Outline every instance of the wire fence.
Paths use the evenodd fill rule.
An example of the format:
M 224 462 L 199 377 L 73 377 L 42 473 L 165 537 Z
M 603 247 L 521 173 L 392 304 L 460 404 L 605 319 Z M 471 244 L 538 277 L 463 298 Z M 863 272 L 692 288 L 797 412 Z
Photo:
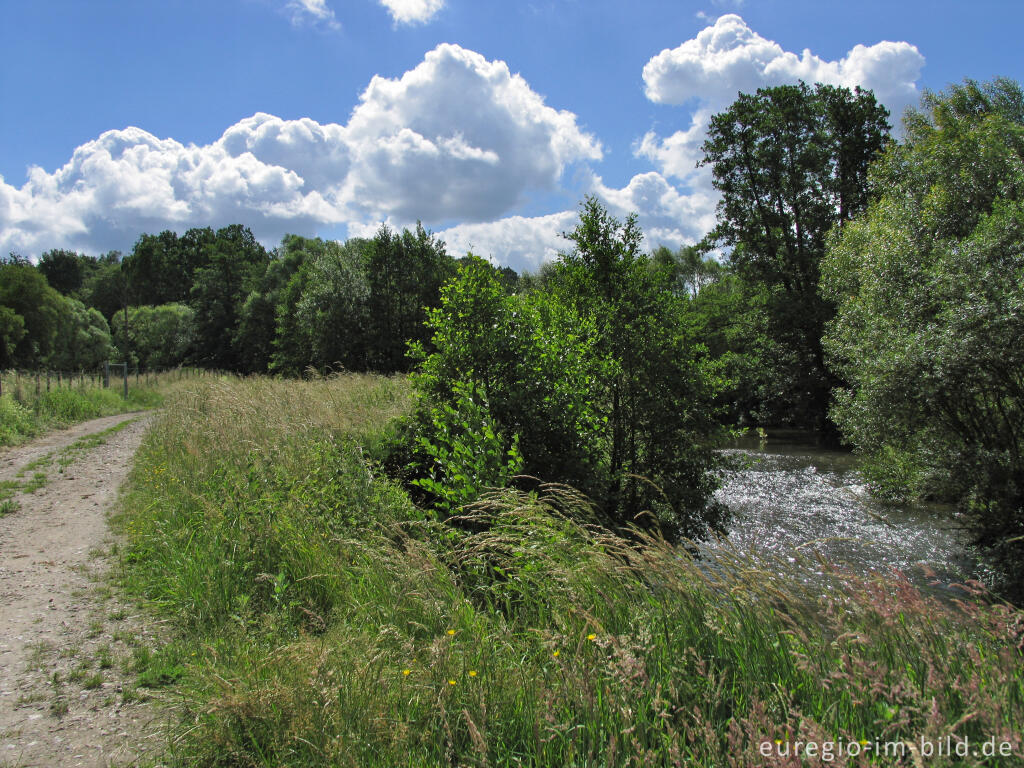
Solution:
M 75 389 L 80 390 L 104 388 L 121 388 L 126 398 L 130 383 L 136 387 L 152 387 L 160 383 L 212 375 L 211 371 L 195 367 L 147 368 L 133 367 L 126 363 L 110 361 L 97 368 L 74 370 L 42 369 L 33 370 L 23 369 L 0 369 L 0 397 L 6 395 L 23 404 L 33 401 L 48 392 L 59 389 Z

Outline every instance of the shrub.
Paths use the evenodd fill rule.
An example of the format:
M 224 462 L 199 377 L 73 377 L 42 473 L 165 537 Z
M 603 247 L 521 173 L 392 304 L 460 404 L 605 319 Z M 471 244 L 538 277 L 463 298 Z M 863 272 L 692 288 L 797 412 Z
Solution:
M 713 449 L 719 434 L 713 402 L 724 382 L 702 346 L 684 330 L 682 301 L 639 251 L 641 235 L 633 217 L 621 225 L 594 200 L 584 203 L 578 228 L 568 236 L 577 246 L 549 271 L 546 284 L 529 294 L 507 295 L 491 266 L 476 258 L 462 261 L 457 277 L 443 287 L 440 307 L 427 313 L 434 353 L 417 352 L 422 360 L 415 382 L 426 409 L 455 407 L 457 385 L 466 384 L 479 393 L 504 441 L 490 461 L 500 463 L 516 439 L 524 474 L 573 486 L 591 498 L 610 525 L 625 529 L 634 524 L 661 529 L 666 536 L 698 538 L 722 526 L 726 510 L 712 500 L 720 461 Z M 437 445 L 438 427 L 432 418 L 423 417 L 423 445 Z
M 978 542 L 1000 562 L 1011 592 L 1024 597 L 1024 467 L 1024 392 L 1021 378 L 1024 362 L 1024 172 L 1024 93 L 1014 82 L 999 80 L 984 87 L 970 81 L 943 94 L 927 94 L 922 112 L 908 112 L 906 142 L 892 146 L 871 174 L 879 196 L 864 216 L 835 233 L 823 270 L 823 286 L 839 308 L 825 341 L 834 368 L 852 384 L 849 390 L 837 393 L 832 414 L 847 440 L 866 456 L 871 478 L 887 492 L 916 494 L 958 502 Z
M 10 445 L 21 441 L 26 438 L 35 434 L 39 431 L 39 425 L 33 417 L 32 411 L 18 402 L 10 395 L 3 395 L 0 399 L 0 445 Z

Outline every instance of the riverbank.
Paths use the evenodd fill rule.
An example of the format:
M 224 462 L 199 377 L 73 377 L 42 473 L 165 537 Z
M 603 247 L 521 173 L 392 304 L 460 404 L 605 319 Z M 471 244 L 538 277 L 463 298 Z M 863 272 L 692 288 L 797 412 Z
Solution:
M 139 451 L 121 521 L 129 543 L 124 555 L 124 585 L 177 626 L 176 636 L 154 655 L 154 667 L 174 670 L 175 693 L 183 702 L 171 760 L 181 765 L 319 766 L 791 765 L 778 747 L 798 741 L 842 744 L 935 742 L 949 735 L 978 745 L 992 738 L 1020 760 L 1024 719 L 1024 615 L 1005 606 L 965 599 L 958 605 L 941 604 L 898 578 L 866 578 L 822 567 L 829 588 L 810 590 L 775 563 L 719 552 L 713 570 L 657 540 L 625 541 L 587 524 L 586 503 L 563 487 L 544 487 L 535 495 L 499 491 L 466 511 L 456 525 L 434 522 L 373 461 L 396 416 L 408 411 L 411 395 L 404 379 L 346 376 L 322 381 L 229 380 L 202 382 L 173 394 Z M 892 756 L 870 756 L 866 762 L 893 766 Z M 999 765 L 978 755 L 963 765 Z

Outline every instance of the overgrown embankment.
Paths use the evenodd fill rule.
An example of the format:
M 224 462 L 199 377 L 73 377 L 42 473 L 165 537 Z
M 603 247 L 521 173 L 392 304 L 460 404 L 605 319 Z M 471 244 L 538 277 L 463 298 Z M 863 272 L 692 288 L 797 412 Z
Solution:
M 723 556 L 717 563 L 695 563 L 680 550 L 640 535 L 628 542 L 589 524 L 586 503 L 564 487 L 542 487 L 532 496 L 508 490 L 485 498 L 445 523 L 436 522 L 376 468 L 372 459 L 394 417 L 409 411 L 411 394 L 403 379 L 348 376 L 323 381 L 287 382 L 257 379 L 205 382 L 172 395 L 139 452 L 122 522 L 130 540 L 124 563 L 124 583 L 174 618 L 180 633 L 148 666 L 176 678 L 184 701 L 175 749 L 180 764 L 216 766 L 399 766 L 798 765 L 779 754 L 797 741 L 830 744 L 836 764 L 914 765 L 922 740 L 966 739 L 1009 744 L 1013 758 L 967 758 L 965 765 L 1008 765 L 1021 756 L 1024 716 L 1024 615 L 1005 606 L 967 600 L 959 607 L 938 604 L 902 581 L 867 580 L 834 574 L 813 591 L 756 562 Z M 900 759 L 867 751 L 852 761 L 849 744 L 907 742 Z

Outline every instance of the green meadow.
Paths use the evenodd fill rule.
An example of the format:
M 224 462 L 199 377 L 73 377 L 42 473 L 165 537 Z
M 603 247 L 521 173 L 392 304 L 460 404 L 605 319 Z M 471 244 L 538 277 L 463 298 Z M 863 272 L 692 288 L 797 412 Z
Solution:
M 418 506 L 382 468 L 401 419 L 414 405 L 406 378 L 346 375 L 308 381 L 225 378 L 193 382 L 170 393 L 140 451 L 117 524 L 126 536 L 120 579 L 174 629 L 148 660 L 139 685 L 168 688 L 175 713 L 166 761 L 173 766 L 733 766 L 802 764 L 792 751 L 815 741 L 840 765 L 1009 765 L 1021 755 L 1024 720 L 1024 614 L 967 586 L 962 600 L 940 601 L 904 581 L 862 577 L 818 564 L 823 579 L 807 584 L 793 567 L 729 552 L 700 560 L 648 533 L 605 530 L 584 498 L 563 485 L 494 490 L 446 519 Z M 1008 744 L 1015 757 L 928 758 L 917 753 L 948 736 L 973 744 Z M 888 755 L 864 748 L 891 742 Z M 823 750 L 803 764 L 822 764 Z

